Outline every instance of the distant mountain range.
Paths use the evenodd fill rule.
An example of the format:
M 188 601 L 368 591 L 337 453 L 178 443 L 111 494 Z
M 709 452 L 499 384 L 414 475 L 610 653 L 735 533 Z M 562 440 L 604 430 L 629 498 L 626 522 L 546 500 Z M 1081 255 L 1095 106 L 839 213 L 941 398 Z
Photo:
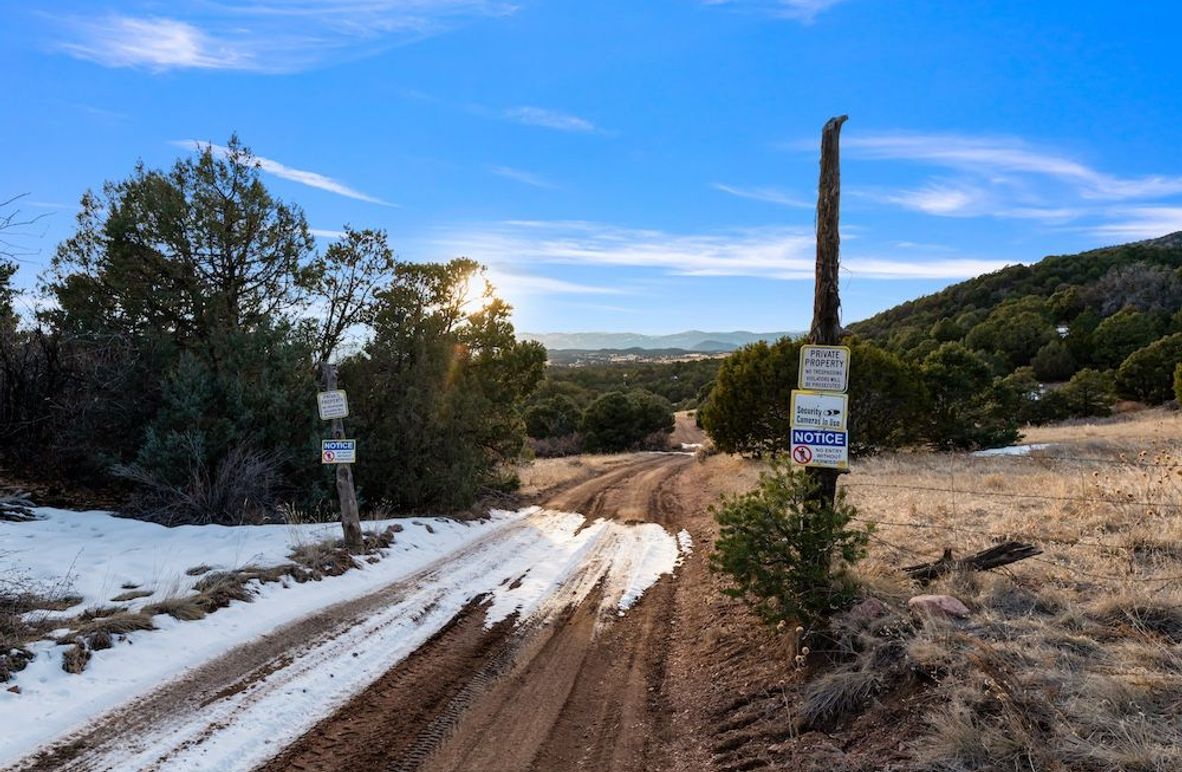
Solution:
M 609 349 L 613 350 L 632 349 L 677 349 L 692 352 L 726 352 L 760 340 L 773 341 L 787 335 L 797 335 L 801 333 L 783 332 L 758 333 L 745 331 L 723 332 L 706 332 L 693 330 L 669 335 L 647 335 L 635 333 L 602 333 L 598 332 L 576 333 L 521 333 L 521 338 L 538 341 L 549 350 L 582 350 L 587 351 Z

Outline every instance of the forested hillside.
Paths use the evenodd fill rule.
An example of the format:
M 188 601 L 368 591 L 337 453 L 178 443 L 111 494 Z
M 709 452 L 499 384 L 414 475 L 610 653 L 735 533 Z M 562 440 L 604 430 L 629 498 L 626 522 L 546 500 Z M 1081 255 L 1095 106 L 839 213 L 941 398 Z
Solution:
M 944 344 L 959 343 L 983 359 L 996 376 L 1004 376 L 1023 391 L 1034 396 L 1046 390 L 1040 384 L 1074 383 L 1094 395 L 1073 406 L 1057 398 L 1030 400 L 1023 417 L 1029 420 L 1046 420 L 1072 414 L 1104 412 L 1115 398 L 1158 404 L 1173 398 L 1173 372 L 1182 355 L 1182 232 L 1162 238 L 1071 255 L 1050 256 L 1030 266 L 1016 265 L 948 287 L 940 292 L 910 301 L 850 326 L 851 333 L 882 346 L 912 362 L 922 362 Z

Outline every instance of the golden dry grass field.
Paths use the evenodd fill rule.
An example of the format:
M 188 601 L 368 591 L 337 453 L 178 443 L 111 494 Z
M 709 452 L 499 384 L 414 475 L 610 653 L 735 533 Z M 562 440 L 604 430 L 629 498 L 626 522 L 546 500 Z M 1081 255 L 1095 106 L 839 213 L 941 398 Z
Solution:
M 996 572 L 945 576 L 926 591 L 953 594 L 973 609 L 968 623 L 930 620 L 902 639 L 907 663 L 931 682 L 936 698 L 924 701 L 922 731 L 908 744 L 912 761 L 935 768 L 1159 770 L 1182 769 L 1182 504 L 1182 413 L 1161 409 L 1098 421 L 1029 430 L 1025 442 L 1048 445 L 1025 456 L 980 457 L 967 454 L 892 454 L 857 463 L 842 485 L 864 519 L 877 522 L 868 558 L 857 570 L 867 592 L 898 604 L 918 590 L 897 568 L 938 558 L 946 546 L 961 556 L 1006 540 L 1030 541 L 1044 553 Z M 870 672 L 864 661 L 846 673 Z

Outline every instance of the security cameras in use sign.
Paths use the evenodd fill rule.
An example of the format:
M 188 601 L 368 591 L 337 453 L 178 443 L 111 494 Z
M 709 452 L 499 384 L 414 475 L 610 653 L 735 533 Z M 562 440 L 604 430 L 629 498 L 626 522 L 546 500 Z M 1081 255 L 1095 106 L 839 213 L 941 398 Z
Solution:
M 845 430 L 847 426 L 848 410 L 848 398 L 845 394 L 792 390 L 791 395 L 791 427 L 796 428 L 811 428 L 837 430 Z
M 850 347 L 841 346 L 803 345 L 800 351 L 799 380 L 798 387 L 805 390 L 839 392 L 847 392 L 850 357 Z
M 322 464 L 351 464 L 356 462 L 356 439 L 340 439 L 338 440 L 322 440 Z

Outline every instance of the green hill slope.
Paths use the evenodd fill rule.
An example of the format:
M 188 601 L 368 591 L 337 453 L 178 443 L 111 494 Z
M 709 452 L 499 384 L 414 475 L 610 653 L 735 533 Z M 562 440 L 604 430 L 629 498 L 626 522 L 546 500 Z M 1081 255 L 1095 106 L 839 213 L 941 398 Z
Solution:
M 1095 412 L 1117 397 L 1154 404 L 1172 399 L 1174 371 L 1182 357 L 1182 236 L 1181 232 L 1156 239 L 1069 255 L 1051 256 L 1031 265 L 1015 265 L 949 287 L 937 293 L 905 303 L 849 326 L 850 333 L 884 347 L 918 366 L 939 349 L 953 344 L 972 351 L 1019 393 L 1027 394 L 1044 414 L 1054 400 L 1044 400 L 1047 383 L 1073 382 L 1072 394 L 1085 393 L 1083 407 L 1070 411 L 1074 414 Z M 1048 418 L 1063 412 L 1057 408 L 1046 414 Z
M 849 330 L 863 337 L 885 342 L 905 328 L 914 328 L 925 331 L 941 319 L 955 319 L 966 313 L 990 312 L 1005 301 L 1032 295 L 1049 300 L 1057 293 L 1074 287 L 1081 291 L 1094 287 L 1114 269 L 1142 264 L 1177 270 L 1182 264 L 1182 231 L 1156 239 L 1084 252 L 1079 254 L 1050 256 L 1032 265 L 1015 265 L 953 285 L 939 292 L 910 301 L 851 325 Z M 1052 321 L 1066 321 L 1071 312 L 1069 307 L 1063 311 L 1064 318 Z M 1133 305 L 1138 305 L 1137 298 L 1129 297 Z

